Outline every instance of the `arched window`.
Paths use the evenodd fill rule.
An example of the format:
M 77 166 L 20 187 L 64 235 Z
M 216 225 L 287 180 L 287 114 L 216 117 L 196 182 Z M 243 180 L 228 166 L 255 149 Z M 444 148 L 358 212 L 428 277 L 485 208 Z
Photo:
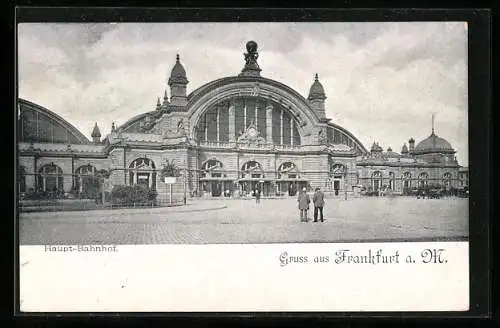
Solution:
M 405 190 L 411 188 L 411 173 L 409 172 L 404 172 L 401 177 L 403 184 L 403 189 Z
M 155 190 L 156 188 L 156 168 L 154 163 L 151 159 L 145 158 L 138 158 L 131 163 L 129 167 L 129 185 L 142 185 L 150 189 Z
M 389 172 L 389 188 L 390 190 L 394 190 L 395 188 L 395 173 L 393 172 Z
M 37 185 L 40 190 L 45 191 L 63 191 L 63 172 L 61 168 L 55 164 L 51 163 L 43 166 L 39 169 L 38 174 L 38 181 Z
M 93 165 L 87 164 L 89 165 L 84 165 L 77 168 L 75 172 L 75 191 L 79 194 L 86 194 L 92 191 L 98 187 L 95 175 L 97 170 Z
M 251 161 L 244 163 L 241 169 L 241 178 L 250 178 L 257 179 L 262 178 L 264 177 L 264 173 L 262 167 L 258 162 L 254 161 Z
M 18 190 L 21 194 L 22 193 L 26 192 L 26 170 L 24 166 L 18 166 L 17 178 L 18 184 Z
M 423 187 L 427 186 L 428 180 L 428 174 L 425 172 L 423 172 L 419 174 L 418 179 L 419 187 Z
M 219 178 L 223 177 L 223 164 L 219 161 L 215 159 L 211 159 L 203 163 L 203 164 L 201 168 L 200 177 L 203 178 L 211 177 L 212 178 Z
M 372 187 L 374 191 L 377 191 L 381 189 L 382 185 L 382 173 L 379 171 L 374 171 L 372 174 Z
M 345 165 L 341 164 L 332 164 L 330 167 L 330 176 L 336 176 L 336 175 L 340 176 L 346 173 L 346 169 Z
M 443 174 L 443 184 L 446 188 L 450 188 L 451 186 L 451 182 L 452 178 L 451 173 L 447 172 Z
M 295 179 L 299 178 L 297 166 L 292 162 L 284 162 L 279 166 L 278 171 L 278 179 Z

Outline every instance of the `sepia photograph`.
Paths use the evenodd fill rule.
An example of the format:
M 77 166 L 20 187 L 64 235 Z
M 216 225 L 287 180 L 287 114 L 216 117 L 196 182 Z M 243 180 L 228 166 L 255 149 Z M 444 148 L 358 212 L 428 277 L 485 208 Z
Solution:
M 25 311 L 259 311 L 376 311 L 443 310 L 466 311 L 469 307 L 469 269 L 468 264 L 469 212 L 468 27 L 465 21 L 416 22 L 317 22 L 23 23 L 17 24 L 17 139 L 16 174 L 21 303 Z M 290 282 L 305 276 L 304 285 L 289 290 Z M 405 279 L 414 279 L 414 284 L 407 287 Z M 345 286 L 332 285 L 337 281 L 347 281 Z

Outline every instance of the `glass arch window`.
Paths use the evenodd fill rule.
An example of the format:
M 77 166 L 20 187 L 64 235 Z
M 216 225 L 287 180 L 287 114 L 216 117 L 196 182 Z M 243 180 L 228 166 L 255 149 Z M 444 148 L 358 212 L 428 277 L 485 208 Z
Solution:
M 203 178 L 211 177 L 212 178 L 219 178 L 223 177 L 223 165 L 220 161 L 213 159 L 212 159 L 203 163 L 201 168 L 200 177 Z
M 251 178 L 256 179 L 263 178 L 264 176 L 264 172 L 262 168 L 261 164 L 255 161 L 250 161 L 245 163 L 244 163 L 242 167 L 241 168 L 241 178 Z
M 129 185 L 141 185 L 146 187 L 152 190 L 156 190 L 156 167 L 154 163 L 151 159 L 145 158 L 138 158 L 133 161 L 129 166 Z
M 278 179 L 295 179 L 299 178 L 298 171 L 298 170 L 296 166 L 293 162 L 284 162 L 279 166 L 278 171 Z
M 236 97 L 229 100 L 224 100 L 207 108 L 200 118 L 196 125 L 195 130 L 196 138 L 198 142 L 222 142 L 237 141 L 240 137 L 244 135 L 248 128 L 253 127 L 258 131 L 258 135 L 268 142 L 279 145 L 300 145 L 301 141 L 299 130 L 299 123 L 290 110 L 278 103 L 261 97 L 247 96 L 245 97 Z
M 64 182 L 63 179 L 63 172 L 61 168 L 55 164 L 51 163 L 52 164 L 47 164 L 41 167 L 38 172 L 37 180 L 37 185 L 40 191 L 45 191 L 55 192 L 58 191 L 63 191 Z

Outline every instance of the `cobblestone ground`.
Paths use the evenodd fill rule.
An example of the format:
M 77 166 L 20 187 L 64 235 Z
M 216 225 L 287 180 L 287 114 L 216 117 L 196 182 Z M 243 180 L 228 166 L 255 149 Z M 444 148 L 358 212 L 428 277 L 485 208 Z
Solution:
M 390 198 L 372 198 L 328 199 L 324 211 L 326 222 L 320 223 L 300 223 L 296 199 L 262 199 L 260 204 L 256 204 L 254 200 L 195 200 L 186 206 L 169 208 L 104 210 L 80 212 L 21 213 L 19 220 L 19 240 L 22 245 L 57 244 L 189 244 L 226 243 L 350 242 L 377 241 L 395 240 L 399 241 L 462 240 L 468 238 L 468 200 L 459 198 L 436 199 L 421 199 L 402 197 Z

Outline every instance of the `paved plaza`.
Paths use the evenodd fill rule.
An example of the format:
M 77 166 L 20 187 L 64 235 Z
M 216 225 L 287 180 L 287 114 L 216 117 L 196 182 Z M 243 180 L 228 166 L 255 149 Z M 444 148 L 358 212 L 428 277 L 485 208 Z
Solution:
M 164 208 L 100 210 L 93 211 L 21 213 L 19 220 L 19 240 L 21 245 L 58 244 L 199 244 L 226 243 L 277 243 L 332 242 L 405 241 L 463 240 L 468 238 L 468 199 L 458 198 L 436 199 L 420 199 L 405 197 L 386 198 L 380 197 L 343 199 L 343 197 L 327 199 L 324 211 L 326 222 L 320 223 L 300 223 L 296 198 L 280 199 L 262 199 L 259 205 L 253 199 L 243 200 L 224 199 L 208 200 L 190 200 L 187 206 Z M 308 215 L 312 218 L 312 210 Z

